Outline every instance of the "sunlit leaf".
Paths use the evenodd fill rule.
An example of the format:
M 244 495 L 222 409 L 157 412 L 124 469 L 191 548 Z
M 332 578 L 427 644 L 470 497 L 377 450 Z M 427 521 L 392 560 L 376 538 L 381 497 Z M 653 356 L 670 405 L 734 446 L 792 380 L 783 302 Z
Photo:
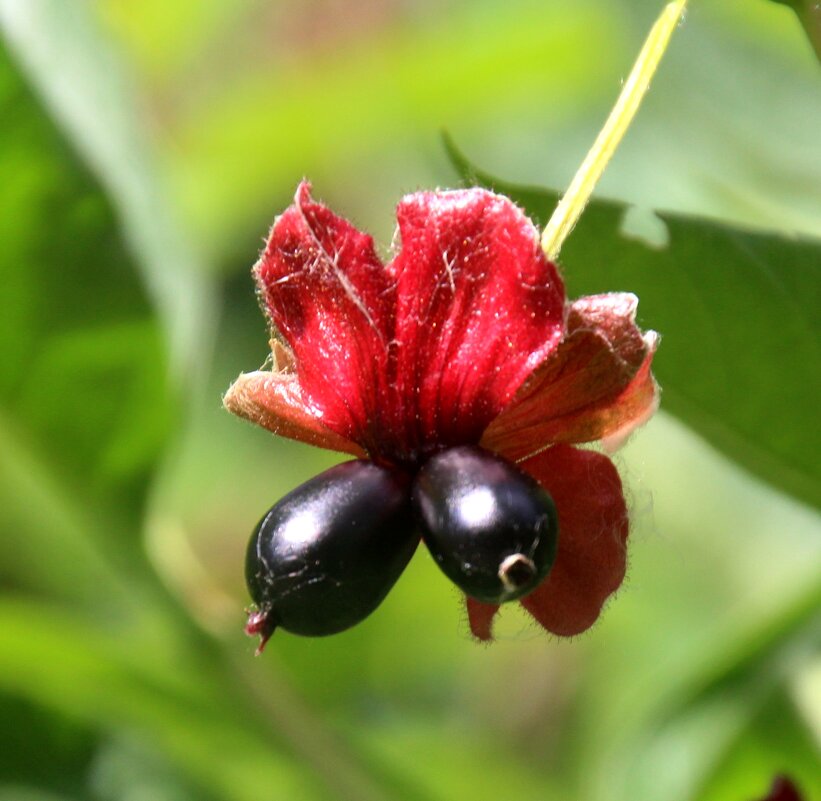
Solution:
M 711 654 L 705 664 L 714 672 L 681 696 L 646 732 L 649 742 L 635 750 L 633 786 L 645 788 L 646 798 L 653 799 L 660 790 L 665 798 L 676 798 L 675 787 L 694 789 L 704 783 L 714 771 L 721 777 L 744 775 L 743 764 L 749 765 L 750 754 L 769 752 L 770 759 L 753 758 L 759 769 L 746 772 L 747 780 L 757 777 L 761 786 L 778 771 L 797 772 L 803 777 L 811 777 L 814 760 L 811 736 L 797 719 L 793 705 L 778 691 L 821 647 L 821 629 L 817 617 L 821 594 L 820 580 L 774 619 L 764 625 L 754 624 L 728 649 Z M 678 769 L 672 754 L 677 751 L 690 753 L 686 770 Z M 647 767 L 654 762 L 668 766 L 664 771 Z M 779 748 L 769 748 L 767 742 L 781 742 Z M 747 796 L 754 786 L 746 783 L 739 791 L 748 788 Z
M 659 330 L 663 340 L 653 368 L 663 390 L 662 408 L 676 415 L 715 446 L 755 474 L 807 502 L 821 506 L 821 429 L 817 424 L 817 401 L 809 388 L 817 384 L 817 366 L 821 361 L 821 241 L 782 234 L 746 231 L 712 221 L 663 212 L 625 218 L 630 210 L 621 203 L 593 200 L 565 244 L 560 259 L 571 296 L 621 290 L 634 292 L 640 297 L 639 318 L 644 327 Z M 452 163 L 464 180 L 490 186 L 514 199 L 544 225 L 557 203 L 557 192 L 513 185 L 495 178 L 475 167 L 446 139 Z
M 805 723 L 801 720 L 788 696 L 782 692 L 776 692 L 761 708 L 704 780 L 692 801 L 734 801 L 738 799 L 764 799 L 775 777 L 780 774 L 788 776 L 806 799 L 818 798 L 821 793 L 821 773 L 818 769 L 819 757 L 818 745 Z
M 133 262 L 123 244 L 109 202 L 60 138 L 6 58 L 0 55 L 0 102 L 5 123 L 0 134 L 0 166 L 6 183 L 0 201 L 0 267 L 4 288 L 4 314 L 0 316 L 0 338 L 11 346 L 0 364 L 0 400 L 7 419 L 26 432 L 63 468 L 70 481 L 81 482 L 95 494 L 136 490 L 162 445 L 170 422 L 165 348 L 153 312 L 137 279 Z
M 775 0 L 773 1 L 788 6 L 793 9 L 802 25 L 809 40 L 820 62 L 821 60 L 821 8 L 815 0 Z
M 0 688 L 93 728 L 131 730 L 149 738 L 167 757 L 221 798 L 248 801 L 258 799 L 260 786 L 275 788 L 280 798 L 321 799 L 315 780 L 283 753 L 282 743 L 267 735 L 259 717 L 237 714 L 237 700 L 225 686 L 222 697 L 209 691 L 204 665 L 198 674 L 175 670 L 173 665 L 154 665 L 151 653 L 131 647 L 128 641 L 78 616 L 45 604 L 0 601 Z M 49 639 L 31 636 L 32 631 L 52 629 Z M 59 654 L 59 666 L 53 663 Z
M 202 260 L 181 228 L 156 169 L 147 132 L 133 88 L 118 57 L 100 29 L 92 7 L 49 0 L 33 0 L 25 3 L 3 0 L 0 4 L 0 27 L 9 46 L 49 108 L 105 188 L 121 222 L 123 239 L 137 257 L 135 264 L 160 315 L 169 344 L 174 377 L 182 384 L 196 378 L 195 368 L 206 358 L 210 345 L 206 323 L 212 311 L 212 299 Z
M 167 374 L 167 350 L 159 323 L 137 275 L 135 263 L 123 242 L 110 202 L 45 115 L 5 52 L 0 52 L 0 102 L 4 124 L 0 134 L 0 167 L 6 183 L 0 197 L 0 268 L 5 297 L 0 329 L 4 352 L 0 367 L 0 519 L 8 535 L 0 543 L 2 573 L 14 573 L 14 582 L 88 600 L 103 592 L 112 605 L 119 584 L 111 557 L 128 572 L 139 572 L 138 519 L 150 474 L 164 447 L 175 411 Z

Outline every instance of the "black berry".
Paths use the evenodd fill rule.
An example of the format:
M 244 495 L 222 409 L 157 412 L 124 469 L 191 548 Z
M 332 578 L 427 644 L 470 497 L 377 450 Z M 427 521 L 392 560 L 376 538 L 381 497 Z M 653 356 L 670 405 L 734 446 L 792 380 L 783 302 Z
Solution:
M 422 526 L 423 537 L 432 555 L 445 574 L 467 594 L 478 600 L 490 603 L 500 603 L 522 597 L 535 588 L 549 572 L 555 558 L 558 534 L 558 520 L 552 498 L 536 481 L 509 462 L 477 447 L 458 447 L 436 454 L 419 471 L 413 487 L 413 502 Z
M 409 480 L 404 474 L 364 461 L 353 461 L 333 467 L 289 493 L 263 516 L 250 541 L 246 561 L 246 581 L 258 611 L 251 613 L 246 632 L 260 635 L 264 643 L 277 626 L 297 634 L 316 636 L 334 634 L 357 624 L 377 608 L 410 560 L 419 539 L 409 500 Z

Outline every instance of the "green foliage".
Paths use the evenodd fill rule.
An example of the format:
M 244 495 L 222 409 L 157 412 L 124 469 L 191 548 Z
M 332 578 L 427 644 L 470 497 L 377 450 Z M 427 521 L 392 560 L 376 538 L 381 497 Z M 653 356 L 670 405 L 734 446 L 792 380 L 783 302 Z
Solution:
M 138 101 L 115 51 L 105 43 L 100 23 L 90 10 L 79 10 L 54 0 L 36 0 L 23 4 L 7 3 L 0 8 L 0 19 L 8 41 L 53 116 L 65 128 L 82 158 L 93 168 L 121 222 L 123 239 L 136 258 L 134 263 L 162 322 L 176 383 L 187 383 L 211 345 L 204 337 L 211 308 L 211 298 L 202 260 L 191 240 L 181 232 L 175 210 L 167 198 L 168 191 L 158 173 Z
M 399 187 L 447 182 L 449 167 L 418 156 L 435 125 L 454 120 L 477 137 L 502 129 L 506 158 L 542 159 L 542 120 L 535 157 L 526 130 L 542 101 L 561 132 L 551 142 L 551 160 L 569 175 L 616 83 L 658 3 L 561 4 L 452 1 L 432 14 L 423 4 L 360 4 L 357 31 L 325 18 L 334 4 L 222 2 L 64 4 L 58 0 L 0 1 L 0 21 L 9 51 L 0 53 L 0 347 L 0 801 L 243 800 L 490 801 L 502 795 L 562 801 L 740 801 L 763 793 L 775 769 L 792 772 L 812 798 L 816 755 L 819 549 L 817 516 L 719 459 L 688 431 L 662 415 L 621 457 L 635 517 L 630 581 L 592 633 L 564 644 L 536 635 L 513 610 L 503 615 L 500 642 L 487 650 L 469 642 L 458 598 L 422 551 L 376 615 L 346 635 L 318 640 L 277 636 L 259 661 L 242 635 L 242 551 L 258 515 L 282 493 L 332 463 L 334 456 L 274 439 L 223 414 L 218 397 L 234 376 L 265 359 L 265 332 L 247 273 L 262 233 L 303 172 L 323 180 L 328 201 L 380 223 Z M 757 472 L 806 500 L 817 498 L 817 448 L 806 386 L 816 353 L 817 247 L 813 241 L 749 233 L 668 214 L 662 220 L 672 243 L 661 250 L 621 236 L 623 205 L 594 204 L 562 255 L 572 292 L 631 289 L 640 295 L 642 322 L 663 332 L 659 364 L 665 407 Z M 704 151 L 749 153 L 732 179 L 704 180 L 705 196 L 742 197 L 741 208 L 807 229 L 816 167 L 797 143 L 814 126 L 808 87 L 779 14 L 737 3 L 725 27 L 694 4 L 678 66 L 729 75 L 740 104 L 722 104 L 698 126 Z M 712 87 L 665 88 L 664 68 L 646 108 L 659 124 L 693 132 L 688 109 Z M 806 105 L 775 102 L 775 134 L 753 128 L 761 60 Z M 693 180 L 684 162 L 647 153 L 647 171 L 663 162 L 669 190 Z M 706 245 L 725 254 L 720 271 L 699 258 Z M 760 36 L 749 59 L 734 37 Z M 750 328 L 779 337 L 749 347 Z M 536 213 L 549 214 L 549 197 L 533 195 Z M 632 197 L 634 175 L 614 195 Z M 210 275 L 237 276 L 216 288 Z M 205 262 L 201 245 L 223 261 Z
M 0 270 L 4 289 L 4 312 L 0 319 L 4 356 L 0 366 L 0 518 L 4 531 L 15 532 L 0 542 L 4 575 L 38 591 L 89 598 L 115 585 L 110 567 L 95 549 L 101 549 L 117 560 L 132 561 L 139 553 L 134 522 L 142 507 L 146 487 L 170 429 L 175 409 L 167 378 L 167 351 L 156 317 L 135 272 L 134 261 L 122 242 L 109 201 L 73 154 L 4 55 L 0 59 L 0 102 L 5 120 L 0 160 L 6 185 L 2 194 Z M 99 519 L 117 520 L 95 541 Z M 68 508 L 80 508 L 80 514 L 67 513 Z
M 75 159 L 3 55 L 0 64 L 0 113 L 5 121 L 0 166 L 4 177 L 0 229 L 4 245 L 0 257 L 6 312 L 0 318 L 0 338 L 9 345 L 0 367 L 0 390 L 5 413 L 14 418 L 18 434 L 30 437 L 40 448 L 56 455 L 69 480 L 90 484 L 98 495 L 118 498 L 142 485 L 168 433 L 169 411 L 166 349 L 152 309 L 135 274 L 133 259 L 123 245 L 109 201 Z
M 819 61 L 821 61 L 821 10 L 816 2 L 812 0 L 775 0 L 773 1 L 791 7 L 795 12 L 804 29 L 809 40 L 814 49 Z
M 780 693 L 773 693 L 758 709 L 749 725 L 730 743 L 726 753 L 700 790 L 700 797 L 705 801 L 719 801 L 732 795 L 741 798 L 763 797 L 763 792 L 771 785 L 773 777 L 783 772 L 789 765 L 790 777 L 804 797 L 812 799 L 821 794 L 821 782 L 818 769 L 818 748 L 799 716 L 791 699 Z
M 821 506 L 821 431 L 817 425 L 817 398 L 806 390 L 814 384 L 821 355 L 821 241 L 781 234 L 747 231 L 716 222 L 664 212 L 645 212 L 638 222 L 645 231 L 632 232 L 626 204 L 593 199 L 565 245 L 560 256 L 571 296 L 613 291 L 626 285 L 641 298 L 640 317 L 643 326 L 663 332 L 663 343 L 653 367 L 664 392 L 664 407 L 749 470 L 809 503 Z M 521 187 L 495 178 L 471 165 L 449 139 L 445 139 L 452 161 L 464 181 L 488 186 L 514 199 L 544 225 L 558 202 L 557 192 Z
M 0 708 L 4 725 L 0 730 L 0 774 L 7 785 L 24 786 L 32 776 L 38 776 L 40 789 L 60 795 L 67 794 L 80 798 L 87 798 L 86 775 L 93 757 L 96 741 L 94 733 L 73 721 L 45 711 L 20 697 L 3 693 L 0 696 Z

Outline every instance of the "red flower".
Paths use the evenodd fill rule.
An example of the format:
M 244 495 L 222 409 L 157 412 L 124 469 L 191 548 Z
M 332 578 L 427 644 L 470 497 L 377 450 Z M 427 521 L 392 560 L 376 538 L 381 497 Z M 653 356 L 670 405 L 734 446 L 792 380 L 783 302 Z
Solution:
M 557 268 L 543 256 L 535 226 L 509 199 L 481 189 L 417 193 L 403 198 L 397 209 L 400 248 L 388 265 L 379 259 L 372 239 L 310 197 L 310 184 L 302 183 L 292 206 L 277 218 L 254 273 L 273 331 L 274 369 L 240 375 L 224 398 L 227 409 L 278 434 L 385 464 L 415 468 L 431 454 L 454 445 L 476 444 L 516 462 L 552 495 L 559 515 L 559 550 L 548 579 L 520 602 L 543 627 L 558 635 L 576 635 L 594 624 L 607 597 L 619 587 L 625 574 L 628 516 L 619 475 L 607 455 L 573 445 L 625 436 L 654 412 L 659 394 L 649 368 L 658 337 L 635 326 L 636 297 L 618 293 L 586 297 L 568 304 Z M 479 639 L 489 639 L 496 606 L 467 599 L 471 629 Z

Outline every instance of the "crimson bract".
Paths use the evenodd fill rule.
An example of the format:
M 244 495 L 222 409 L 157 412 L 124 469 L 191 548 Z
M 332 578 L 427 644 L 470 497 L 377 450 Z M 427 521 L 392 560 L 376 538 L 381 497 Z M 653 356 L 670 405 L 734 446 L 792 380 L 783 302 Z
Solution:
M 636 297 L 619 292 L 567 300 L 558 269 L 541 253 L 537 228 L 509 199 L 482 189 L 414 193 L 399 202 L 396 254 L 386 265 L 377 255 L 372 238 L 312 199 L 308 182 L 300 184 L 293 205 L 277 218 L 253 274 L 272 329 L 273 368 L 240 375 L 223 398 L 227 409 L 275 433 L 413 474 L 433 455 L 458 446 L 478 446 L 515 463 L 551 495 L 558 515 L 558 548 L 548 576 L 519 602 L 546 630 L 565 637 L 582 632 L 595 622 L 606 599 L 621 585 L 625 572 L 629 521 L 619 474 L 606 454 L 576 445 L 623 438 L 653 413 L 659 391 L 649 370 L 658 336 L 635 325 Z M 497 605 L 467 598 L 471 631 L 482 640 L 490 639 Z

